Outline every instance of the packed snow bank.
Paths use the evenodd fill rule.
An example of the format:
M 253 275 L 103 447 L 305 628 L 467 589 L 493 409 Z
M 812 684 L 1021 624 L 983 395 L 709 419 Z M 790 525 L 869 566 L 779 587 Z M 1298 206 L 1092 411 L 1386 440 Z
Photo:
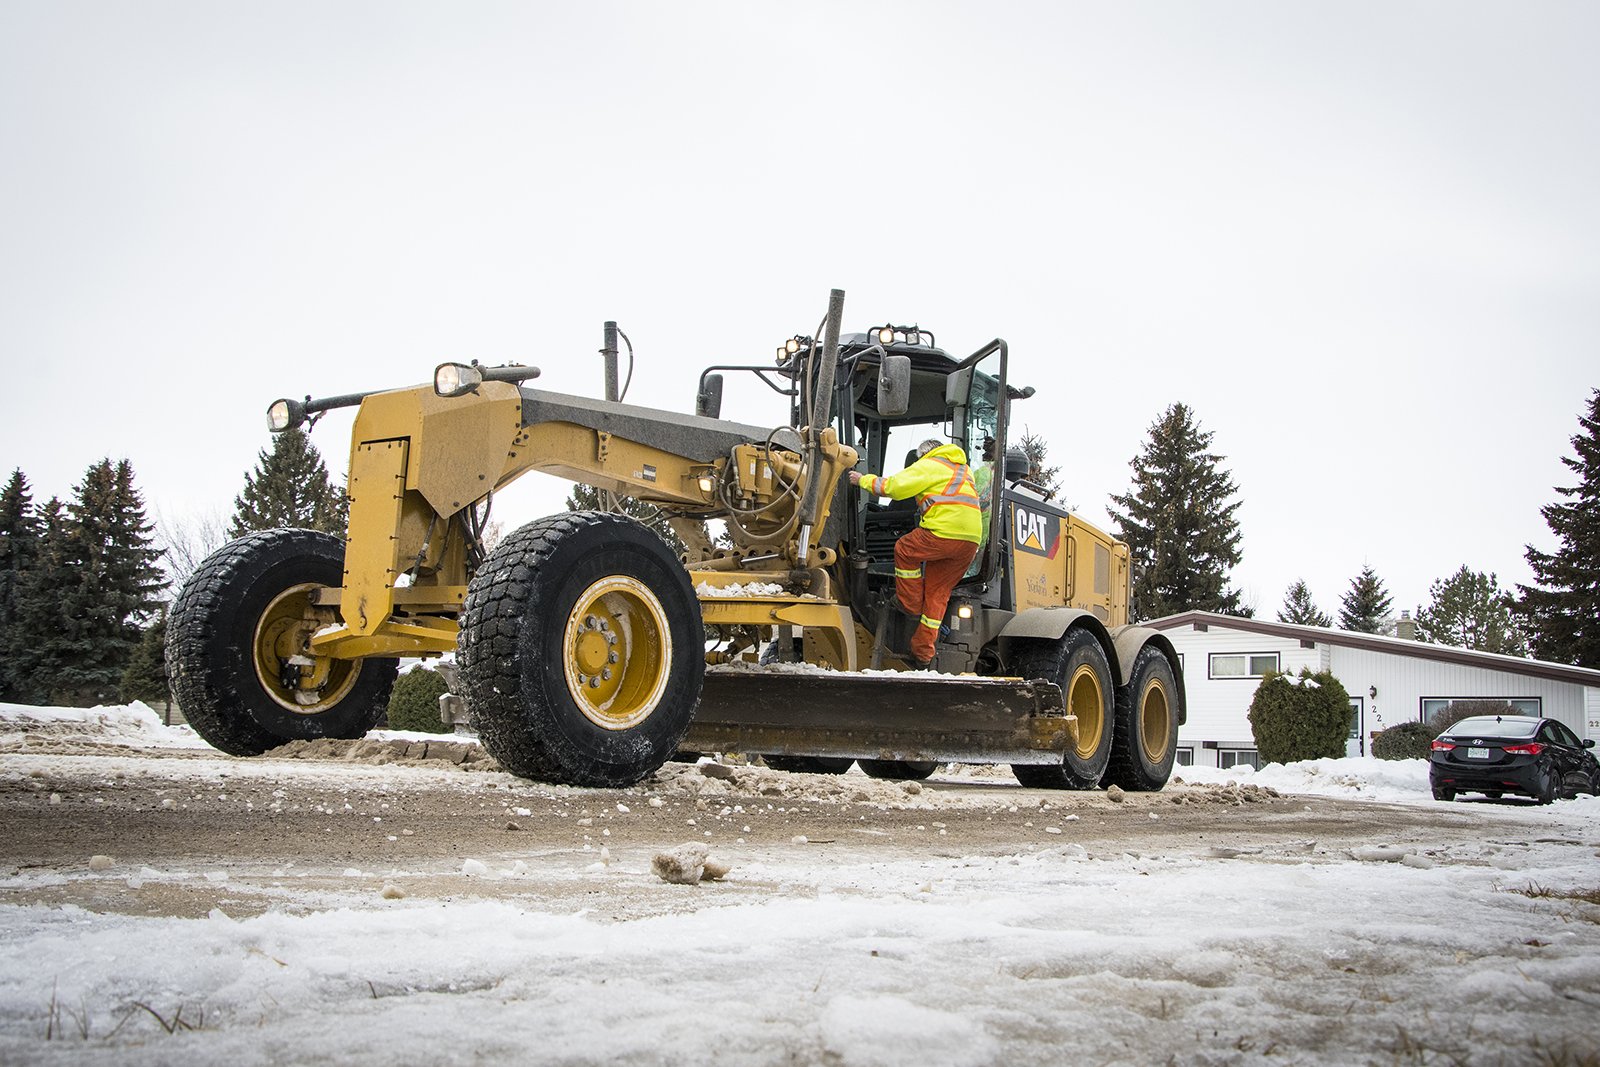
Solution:
M 146 748 L 210 748 L 208 744 L 187 726 L 166 726 L 157 714 L 145 704 L 137 701 L 127 705 L 94 707 L 90 709 L 46 707 L 0 703 L 0 747 L 17 747 L 30 738 L 54 741 L 72 741 Z
M 1405 803 L 1419 801 L 1433 802 L 1428 777 L 1428 762 L 1424 760 L 1379 760 L 1371 756 L 1303 761 L 1286 764 L 1269 764 L 1257 770 L 1246 765 L 1225 769 L 1198 767 L 1175 767 L 1173 776 L 1191 784 L 1221 784 L 1231 781 L 1268 787 L 1280 792 Z

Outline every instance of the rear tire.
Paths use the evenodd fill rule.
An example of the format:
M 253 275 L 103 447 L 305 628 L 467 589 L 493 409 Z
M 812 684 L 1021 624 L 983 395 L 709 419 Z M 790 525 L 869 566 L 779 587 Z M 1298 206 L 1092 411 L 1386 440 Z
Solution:
M 1078 740 L 1076 746 L 1068 749 L 1060 765 L 1013 765 L 1014 774 L 1023 787 L 1086 790 L 1098 787 L 1110 760 L 1113 737 L 1113 688 L 1107 656 L 1094 635 L 1085 627 L 1073 629 L 1058 642 L 1037 642 L 1024 649 L 1017 659 L 1017 673 L 1024 678 L 1042 678 L 1060 685 L 1067 709 L 1078 718 Z
M 885 780 L 924 780 L 931 776 L 942 764 L 938 762 L 894 760 L 862 759 L 858 761 L 862 769 L 869 777 Z
M 342 585 L 344 542 L 329 534 L 305 529 L 276 529 L 246 534 L 208 557 L 185 583 L 170 613 L 165 654 L 170 688 L 188 723 L 211 745 L 231 755 L 254 756 L 293 740 L 360 738 L 381 720 L 397 671 L 397 659 L 344 660 L 305 656 L 310 665 L 295 665 L 285 658 L 286 649 L 300 659 L 305 638 L 325 623 L 336 621 L 334 613 L 311 606 L 309 597 L 320 588 Z
M 1177 682 L 1172 665 L 1160 648 L 1152 644 L 1143 647 L 1135 657 L 1129 685 L 1116 691 L 1115 732 L 1105 781 L 1129 791 L 1158 791 L 1165 786 L 1173 769 L 1183 693 Z
M 591 787 L 626 787 L 648 776 L 674 755 L 689 726 L 701 691 L 705 664 L 702 616 L 686 570 L 661 538 L 631 518 L 594 512 L 578 512 L 534 521 L 504 539 L 479 569 L 468 589 L 457 647 L 462 693 L 486 749 L 510 772 L 532 779 Z
M 845 774 L 855 762 L 852 758 L 768 755 L 762 758 L 769 768 L 790 773 L 803 773 L 833 775 Z
M 1541 773 L 1534 798 L 1536 804 L 1543 806 L 1553 804 L 1557 796 L 1558 788 L 1557 776 L 1553 767 L 1547 765 L 1541 768 Z

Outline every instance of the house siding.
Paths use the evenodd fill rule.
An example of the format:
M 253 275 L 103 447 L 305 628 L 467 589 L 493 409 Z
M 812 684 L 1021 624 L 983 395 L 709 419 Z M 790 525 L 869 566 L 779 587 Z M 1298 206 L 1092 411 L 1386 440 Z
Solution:
M 1584 727 L 1584 687 L 1575 684 L 1530 677 L 1499 670 L 1468 667 L 1343 647 L 1331 646 L 1332 672 L 1351 693 L 1366 695 L 1375 687 L 1378 696 L 1368 699 L 1368 732 L 1423 719 L 1421 701 L 1426 698 L 1535 698 L 1541 701 L 1541 714 L 1559 720 L 1581 734 Z
M 1179 747 L 1193 747 L 1196 765 L 1217 766 L 1217 749 L 1254 749 L 1255 745 L 1247 717 L 1248 708 L 1259 682 L 1258 678 L 1210 678 L 1209 662 L 1211 654 L 1278 653 L 1280 671 L 1298 673 L 1303 667 L 1317 672 L 1322 665 L 1318 650 L 1302 648 L 1299 641 L 1223 630 L 1215 626 L 1204 632 L 1168 633 L 1183 658 L 1188 722 L 1179 730 Z
M 1255 748 L 1247 711 L 1260 680 L 1253 678 L 1211 678 L 1208 665 L 1213 654 L 1278 653 L 1281 671 L 1298 672 L 1302 667 L 1330 671 L 1360 704 L 1360 740 L 1351 742 L 1350 753 L 1370 752 L 1370 736 L 1379 730 L 1422 718 L 1423 698 L 1538 698 L 1542 715 L 1562 721 L 1580 735 L 1600 739 L 1600 686 L 1540 676 L 1560 672 L 1594 675 L 1527 661 L 1533 673 L 1520 672 L 1503 657 L 1486 657 L 1486 665 L 1477 666 L 1408 654 L 1409 643 L 1396 643 L 1393 651 L 1351 647 L 1339 644 L 1340 631 L 1295 628 L 1303 636 L 1292 637 L 1231 628 L 1221 616 L 1218 621 L 1160 626 L 1183 658 L 1188 719 L 1179 732 L 1178 747 L 1190 750 L 1195 765 L 1218 766 L 1219 750 Z

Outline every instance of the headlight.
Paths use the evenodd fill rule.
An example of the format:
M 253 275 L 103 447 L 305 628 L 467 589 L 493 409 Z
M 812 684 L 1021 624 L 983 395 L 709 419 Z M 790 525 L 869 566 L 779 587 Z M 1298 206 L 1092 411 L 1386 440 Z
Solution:
M 881 328 L 877 331 L 879 343 L 886 345 L 892 343 L 895 339 L 895 332 L 892 327 L 886 326 Z
M 268 427 L 270 432 L 279 433 L 299 427 L 305 422 L 306 412 L 302 402 L 286 398 L 273 401 L 268 410 Z
M 442 397 L 455 397 L 474 391 L 483 380 L 482 369 L 476 366 L 453 363 L 444 363 L 436 367 L 434 379 L 435 393 Z

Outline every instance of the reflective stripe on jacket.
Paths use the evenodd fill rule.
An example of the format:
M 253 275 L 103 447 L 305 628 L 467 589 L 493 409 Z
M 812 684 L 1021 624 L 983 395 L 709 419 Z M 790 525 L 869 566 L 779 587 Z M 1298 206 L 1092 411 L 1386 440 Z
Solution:
M 889 477 L 867 476 L 860 483 L 870 493 L 895 499 L 916 497 L 921 515 L 920 525 L 936 536 L 979 543 L 982 539 L 983 517 L 973 476 L 963 451 L 958 445 L 950 444 L 932 450 L 909 467 Z

